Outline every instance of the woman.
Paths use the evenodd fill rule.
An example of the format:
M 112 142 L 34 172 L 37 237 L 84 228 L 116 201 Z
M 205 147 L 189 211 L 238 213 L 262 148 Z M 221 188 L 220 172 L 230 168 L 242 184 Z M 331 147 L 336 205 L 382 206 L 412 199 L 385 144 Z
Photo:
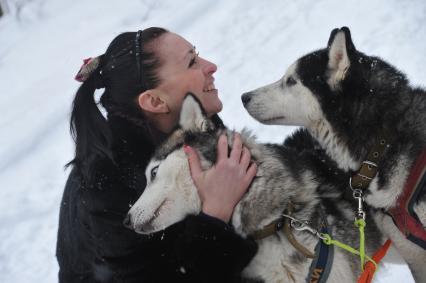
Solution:
M 105 54 L 99 57 L 86 74 L 75 98 L 71 118 L 71 130 L 76 143 L 75 157 L 70 163 L 73 167 L 66 185 L 61 206 L 57 248 L 57 256 L 60 268 L 59 282 L 238 282 L 240 273 L 255 254 L 257 247 L 253 241 L 239 237 L 228 224 L 234 207 L 247 189 L 256 171 L 255 164 L 250 165 L 250 154 L 241 144 L 241 139 L 236 136 L 232 152 L 219 159 L 214 167 L 207 171 L 202 171 L 196 154 L 190 147 L 186 148 L 193 178 L 202 202 L 202 214 L 191 216 L 161 232 L 150 236 L 140 235 L 124 227 L 123 221 L 129 209 L 143 191 L 146 184 L 144 170 L 155 147 L 176 125 L 184 96 L 189 92 L 195 93 L 209 116 L 215 115 L 223 108 L 213 81 L 216 65 L 198 56 L 193 46 L 180 36 L 160 28 L 149 28 L 143 31 L 123 33 L 112 41 Z M 94 92 L 100 88 L 104 91 L 100 98 L 100 102 L 107 112 L 106 120 L 95 103 Z M 228 146 L 224 136 L 218 142 L 218 151 L 227 153 Z

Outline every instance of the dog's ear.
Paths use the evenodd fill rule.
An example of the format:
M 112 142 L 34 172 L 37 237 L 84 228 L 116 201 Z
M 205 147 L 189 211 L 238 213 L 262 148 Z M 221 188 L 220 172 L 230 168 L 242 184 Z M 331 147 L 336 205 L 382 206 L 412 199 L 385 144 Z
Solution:
M 352 41 L 350 31 L 346 26 L 341 29 L 335 29 L 331 32 L 330 37 L 328 43 L 328 83 L 333 90 L 337 89 L 339 86 L 341 81 L 343 81 L 350 67 L 351 63 L 350 59 L 352 54 L 355 50 L 355 47 Z
M 212 122 L 207 116 L 202 108 L 201 104 L 193 94 L 189 93 L 185 98 L 183 102 L 180 114 L 179 125 L 183 130 L 188 131 L 199 131 L 204 132 L 210 130 L 213 126 Z
M 328 41 L 327 47 L 328 49 L 332 46 L 331 45 L 333 42 L 336 35 L 339 30 L 340 29 L 336 28 L 332 30 Z
M 343 27 L 340 29 L 343 33 L 344 31 L 346 41 L 346 45 L 348 52 L 348 54 L 351 54 L 356 51 L 356 49 L 351 37 L 351 33 L 349 28 L 347 27 Z

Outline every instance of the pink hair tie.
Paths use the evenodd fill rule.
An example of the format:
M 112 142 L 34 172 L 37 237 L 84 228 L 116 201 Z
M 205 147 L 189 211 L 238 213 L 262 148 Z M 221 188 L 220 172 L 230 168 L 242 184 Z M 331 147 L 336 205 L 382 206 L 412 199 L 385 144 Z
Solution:
M 74 79 L 80 82 L 83 82 L 87 80 L 94 71 L 98 68 L 100 61 L 100 56 L 92 58 L 90 57 L 88 58 L 83 60 L 83 64 L 80 69 L 76 75 Z

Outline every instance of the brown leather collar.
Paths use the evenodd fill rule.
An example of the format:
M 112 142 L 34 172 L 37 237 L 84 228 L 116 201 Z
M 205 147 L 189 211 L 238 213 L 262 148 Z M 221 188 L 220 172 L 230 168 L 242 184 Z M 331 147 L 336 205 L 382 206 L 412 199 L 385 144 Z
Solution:
M 250 235 L 256 240 L 259 240 L 270 236 L 274 234 L 284 228 L 284 233 L 288 240 L 292 245 L 292 246 L 306 257 L 309 258 L 313 258 L 316 256 L 305 247 L 297 241 L 292 231 L 291 223 L 289 218 L 282 216 L 281 217 L 272 222 L 265 226 L 260 230 L 254 232 Z M 294 211 L 294 205 L 290 202 L 286 210 L 285 211 L 287 215 L 292 215 Z
M 260 230 L 253 232 L 250 236 L 256 240 L 258 240 L 263 239 L 272 235 L 279 231 L 283 228 L 285 221 L 285 219 L 282 215 L 281 217 L 273 221 L 267 225 L 265 226 Z
M 362 163 L 360 168 L 350 179 L 350 186 L 352 190 L 361 189 L 359 190 L 365 191 L 369 186 L 372 181 L 376 175 L 378 171 L 378 167 L 379 163 L 383 160 L 385 152 L 390 146 L 390 137 L 383 131 L 378 137 L 369 152 L 366 159 Z

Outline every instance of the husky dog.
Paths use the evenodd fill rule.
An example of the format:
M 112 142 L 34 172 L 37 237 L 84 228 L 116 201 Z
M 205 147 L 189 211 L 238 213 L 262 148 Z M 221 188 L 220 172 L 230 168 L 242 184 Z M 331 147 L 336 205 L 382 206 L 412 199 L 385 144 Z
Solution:
M 332 30 L 328 43 L 328 47 L 305 55 L 292 64 L 280 80 L 242 95 L 242 102 L 252 117 L 265 124 L 304 126 L 315 138 L 333 160 L 337 162 L 339 168 L 351 174 L 360 168 L 381 133 L 385 133 L 389 144 L 379 162 L 377 174 L 372 180 L 365 194 L 365 200 L 368 205 L 377 209 L 374 216 L 379 226 L 386 232 L 409 265 L 417 282 L 426 282 L 426 250 L 410 241 L 398 230 L 390 217 L 385 213 L 395 208 L 405 186 L 408 177 L 419 156 L 424 156 L 426 145 L 426 93 L 424 89 L 411 87 L 405 75 L 389 64 L 377 57 L 368 56 L 356 50 L 348 27 Z M 423 177 L 423 187 L 417 187 L 417 198 L 411 202 L 419 230 L 423 230 L 426 224 L 426 186 Z
M 283 213 L 290 205 L 294 206 L 292 217 L 309 221 L 313 227 L 318 228 L 322 223 L 327 222 L 330 235 L 334 238 L 354 247 L 359 247 L 358 232 L 354 225 L 351 204 L 343 199 L 340 187 L 346 183 L 347 176 L 343 171 L 338 170 L 334 162 L 330 160 L 322 149 L 306 130 L 302 130 L 287 139 L 284 145 L 260 144 L 246 131 L 240 133 L 244 144 L 251 152 L 253 161 L 258 164 L 257 174 L 248 191 L 235 208 L 232 218 L 232 223 L 236 232 L 245 237 L 252 235 L 274 221 L 281 218 Z M 129 211 L 130 225 L 137 233 L 148 234 L 161 230 L 181 220 L 187 215 L 201 213 L 201 203 L 195 186 L 192 180 L 186 155 L 183 149 L 185 143 L 198 151 L 203 169 L 207 169 L 214 165 L 216 157 L 217 143 L 220 134 L 226 133 L 228 137 L 228 145 L 232 145 L 233 134 L 222 125 L 206 117 L 196 99 L 189 95 L 185 98 L 182 108 L 179 126 L 158 149 L 146 169 L 147 185 L 144 192 Z M 258 252 L 243 273 L 243 277 L 266 282 L 305 282 L 313 259 L 305 257 L 292 246 L 282 229 L 269 236 L 257 241 L 259 247 Z M 354 256 L 340 249 L 334 249 L 334 258 L 327 282 L 354 282 L 360 269 L 358 261 Z M 293 230 L 294 236 L 298 242 L 312 252 L 320 241 L 318 237 L 306 231 Z M 371 254 L 380 244 L 383 239 L 376 226 L 370 224 L 367 233 L 373 241 L 368 243 L 366 250 Z

